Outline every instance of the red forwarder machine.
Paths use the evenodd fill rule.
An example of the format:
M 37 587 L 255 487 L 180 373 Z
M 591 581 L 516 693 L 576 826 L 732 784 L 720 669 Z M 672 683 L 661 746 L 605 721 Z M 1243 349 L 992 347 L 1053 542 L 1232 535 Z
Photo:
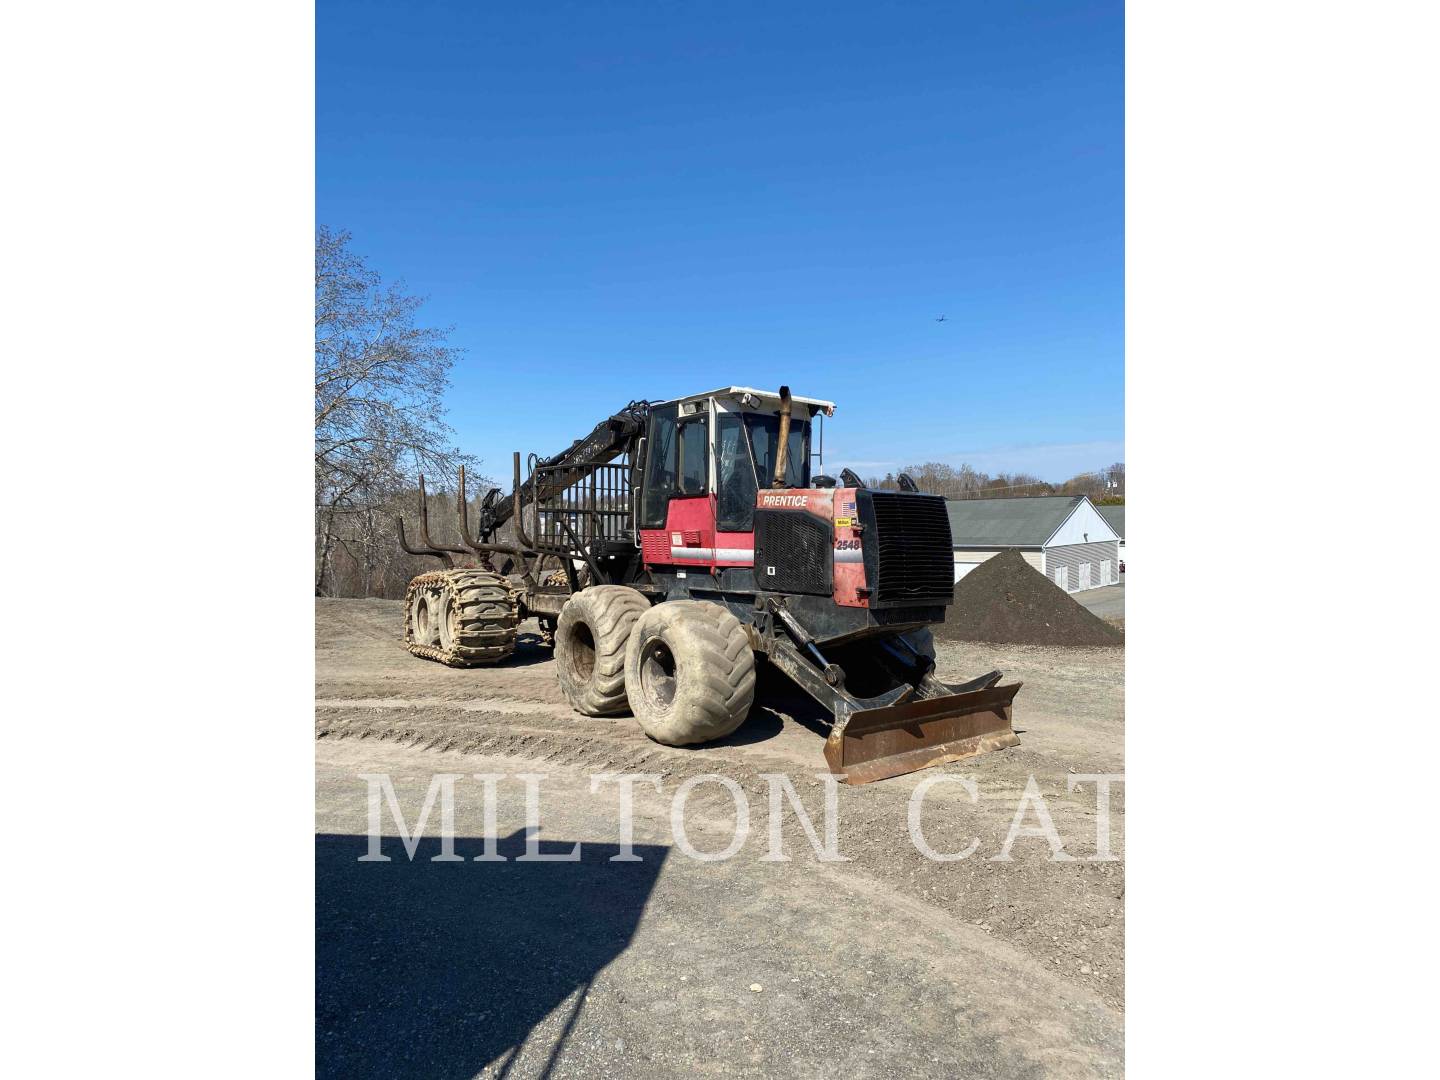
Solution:
M 441 559 L 446 567 L 414 577 L 406 591 L 405 642 L 413 655 L 460 667 L 501 663 L 514 651 L 519 623 L 535 616 L 556 657 L 559 681 L 572 707 L 590 717 L 632 712 L 647 736 L 667 746 L 689 746 L 723 738 L 743 724 L 754 699 L 757 655 L 765 657 L 825 708 L 832 726 L 823 751 L 831 773 L 855 785 L 1018 744 L 1010 711 L 1019 683 L 1001 685 L 998 670 L 955 686 L 936 678 L 930 625 L 942 622 L 954 588 L 951 537 L 944 498 L 920 493 L 904 474 L 898 491 L 869 489 L 848 469 L 837 479 L 810 473 L 812 420 L 835 411 L 831 402 L 744 387 L 728 387 L 664 402 L 632 402 L 554 458 L 530 457 L 524 481 L 517 451 L 512 494 L 489 490 L 472 513 L 461 468 L 457 504 L 460 546 L 431 540 L 422 477 L 416 546 L 397 522 L 404 550 Z

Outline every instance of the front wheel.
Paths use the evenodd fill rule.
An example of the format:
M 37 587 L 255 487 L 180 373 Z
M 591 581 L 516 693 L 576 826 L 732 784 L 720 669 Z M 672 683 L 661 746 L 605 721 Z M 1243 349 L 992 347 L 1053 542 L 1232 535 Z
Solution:
M 647 736 L 669 746 L 693 745 L 728 736 L 743 723 L 753 703 L 756 679 L 754 654 L 743 624 L 724 607 L 714 602 L 680 600 L 661 603 L 643 615 L 631 633 L 625 659 L 625 686 L 631 709 Z
M 560 684 L 572 707 L 583 714 L 596 717 L 624 713 L 626 702 L 623 670 L 626 646 L 637 620 L 651 608 L 648 600 L 637 590 L 625 586 L 599 585 L 573 594 L 562 608 L 554 631 L 554 647 Z

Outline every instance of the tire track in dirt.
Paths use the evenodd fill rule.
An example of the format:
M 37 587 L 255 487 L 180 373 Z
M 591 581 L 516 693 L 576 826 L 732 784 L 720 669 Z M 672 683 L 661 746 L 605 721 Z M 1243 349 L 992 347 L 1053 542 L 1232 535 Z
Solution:
M 902 788 L 839 786 L 840 851 L 852 861 L 846 865 L 901 893 L 1041 957 L 1056 974 L 1077 978 L 1113 1006 L 1122 1003 L 1121 966 L 1123 873 L 1117 863 L 1052 863 L 1043 842 L 1029 839 L 1016 845 L 1013 864 L 987 861 L 1001 846 L 1015 810 L 1018 789 L 1009 777 L 978 774 L 979 800 L 973 807 L 958 785 L 942 784 L 927 797 L 927 839 L 939 850 L 959 850 L 973 837 L 981 842 L 975 857 L 962 862 L 934 863 L 924 858 L 909 840 L 907 812 L 911 784 Z M 687 779 L 719 773 L 738 783 L 750 803 L 752 833 L 768 828 L 769 783 L 762 773 L 790 775 L 805 812 L 818 827 L 825 817 L 824 787 L 804 774 L 797 775 L 790 760 L 749 751 L 743 758 L 670 749 L 613 724 L 602 734 L 578 733 L 572 720 L 543 705 L 524 715 L 494 711 L 495 700 L 481 707 L 325 709 L 317 719 L 317 739 L 374 740 L 408 747 L 512 760 L 515 772 L 565 768 L 592 774 L 611 772 L 656 774 L 668 798 Z M 1046 790 L 1050 811 L 1067 847 L 1083 858 L 1094 843 L 1094 810 L 1069 800 L 1063 791 Z M 730 793 L 718 784 L 708 782 L 693 789 L 686 812 L 733 825 L 735 810 Z M 798 816 L 785 804 L 781 832 L 786 851 L 803 860 L 813 856 Z M 1113 844 L 1121 851 L 1118 829 Z

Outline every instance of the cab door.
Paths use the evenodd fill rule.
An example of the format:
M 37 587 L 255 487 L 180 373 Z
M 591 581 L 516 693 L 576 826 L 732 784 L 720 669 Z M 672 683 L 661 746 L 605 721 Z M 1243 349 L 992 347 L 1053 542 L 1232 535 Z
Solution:
M 643 561 L 648 566 L 692 566 L 713 568 L 715 542 L 715 503 L 711 481 L 711 433 L 708 403 L 663 406 L 652 412 L 646 451 L 639 520 Z M 682 414 L 682 407 L 693 410 Z

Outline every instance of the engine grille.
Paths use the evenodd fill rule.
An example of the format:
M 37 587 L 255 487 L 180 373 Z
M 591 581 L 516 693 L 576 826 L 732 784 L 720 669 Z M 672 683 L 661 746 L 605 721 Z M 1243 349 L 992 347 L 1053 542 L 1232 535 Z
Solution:
M 873 530 L 863 538 L 866 548 L 874 550 L 876 558 L 872 603 L 887 605 L 949 604 L 953 596 L 953 553 L 948 513 L 943 497 L 898 492 L 873 491 L 868 493 L 874 514 Z
M 802 510 L 757 510 L 754 515 L 755 543 L 754 571 L 758 588 L 769 591 L 829 596 L 833 593 L 832 576 L 833 543 L 831 523 Z
M 646 530 L 642 530 L 641 534 L 642 542 L 642 557 L 645 563 L 652 565 L 666 565 L 674 561 L 671 555 L 669 532 L 663 530 L 658 532 Z

